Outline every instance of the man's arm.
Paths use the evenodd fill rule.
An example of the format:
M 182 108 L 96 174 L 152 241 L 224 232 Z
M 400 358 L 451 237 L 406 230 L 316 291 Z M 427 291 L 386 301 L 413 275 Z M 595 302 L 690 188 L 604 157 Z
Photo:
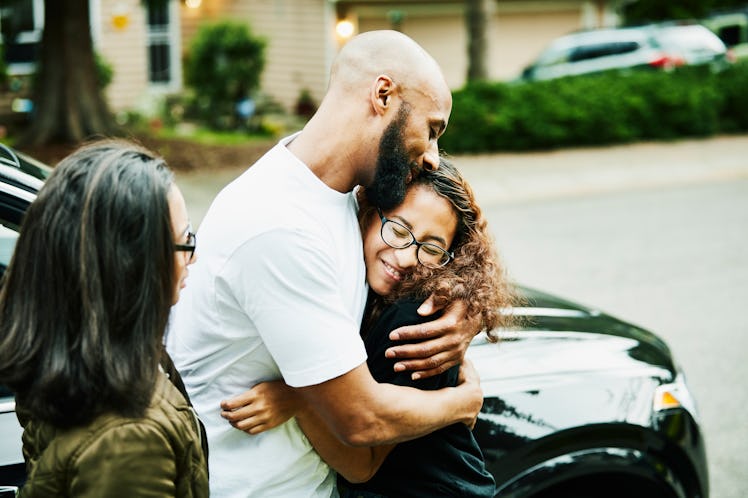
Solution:
M 345 444 L 338 439 L 323 420 L 306 405 L 294 388 L 287 385 L 282 381 L 271 381 L 258 384 L 249 390 L 235 397 L 221 402 L 222 415 L 232 426 L 249 434 L 255 435 L 276 427 L 294 416 L 302 430 L 324 461 L 349 482 L 365 482 L 372 478 L 395 445 L 386 445 L 367 447 L 353 447 Z
M 299 426 L 325 462 L 348 481 L 352 483 L 365 482 L 371 479 L 379 469 L 387 456 L 396 445 L 392 444 L 387 445 L 355 447 L 349 446 L 338 439 L 330 428 L 318 414 L 308 407 L 299 412 L 296 417 Z
M 262 383 L 232 399 L 221 401 L 222 416 L 238 429 L 251 434 L 258 434 L 279 425 L 295 414 L 315 447 L 335 448 L 340 443 L 351 446 L 369 446 L 390 444 L 417 438 L 454 423 L 464 423 L 472 428 L 482 404 L 483 398 L 478 376 L 470 362 L 466 361 L 461 369 L 459 386 L 427 391 L 409 387 L 377 383 L 372 377 L 365 363 L 334 379 L 312 386 L 292 388 L 280 382 Z M 385 452 L 374 469 L 380 465 Z M 336 469 L 336 464 L 329 462 Z
M 395 443 L 417 438 L 454 423 L 463 423 L 471 427 L 482 405 L 483 399 L 478 376 L 472 366 L 466 363 L 460 385 L 435 391 L 423 391 L 419 389 L 375 382 L 365 363 L 345 374 L 317 385 L 297 388 L 297 392 L 334 432 L 335 436 L 346 444 L 354 446 L 365 446 Z
M 301 429 L 325 462 L 350 482 L 364 482 L 369 480 L 377 471 L 395 444 L 386 444 L 371 446 L 353 447 L 340 440 L 337 435 L 342 431 L 336 430 L 305 401 L 316 394 L 307 394 L 303 400 L 298 388 L 289 387 L 282 381 L 259 383 L 251 389 L 231 399 L 221 401 L 222 415 L 232 426 L 249 434 L 258 434 L 277 426 L 295 415 Z M 477 376 L 470 362 L 466 362 L 460 370 L 461 386 L 477 382 Z M 343 410 L 345 418 L 353 419 L 356 415 L 369 408 L 337 402 L 337 407 Z M 401 439 L 411 439 L 402 435 L 399 425 L 390 429 Z M 374 434 L 363 433 L 359 436 L 374 438 L 378 429 L 374 429 Z M 425 391 L 415 390 L 422 393 L 440 393 L 443 391 Z M 367 368 L 365 372 L 359 372 L 363 377 L 370 376 Z M 328 385 L 326 391 L 333 391 L 337 388 Z M 468 424 L 471 428 L 475 420 L 474 415 Z M 396 386 L 389 384 L 376 384 L 380 386 Z M 425 429 L 418 427 L 416 431 Z
M 456 301 L 449 304 L 440 318 L 424 323 L 396 328 L 389 334 L 392 341 L 421 341 L 414 343 L 404 344 L 389 348 L 386 352 L 386 358 L 403 358 L 394 365 L 395 371 L 413 370 L 412 378 L 416 380 L 437 375 L 462 362 L 470 342 L 480 330 L 480 315 L 470 317 L 466 315 L 466 304 L 462 301 Z M 432 314 L 436 311 L 430 298 L 417 310 L 423 317 Z

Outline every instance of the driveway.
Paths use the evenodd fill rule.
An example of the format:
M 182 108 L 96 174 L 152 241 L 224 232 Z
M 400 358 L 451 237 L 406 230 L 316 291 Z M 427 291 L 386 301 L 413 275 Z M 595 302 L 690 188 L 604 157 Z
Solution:
M 452 158 L 470 182 L 481 205 L 487 206 L 498 203 L 508 203 L 613 192 L 630 189 L 652 188 L 748 178 L 748 135 L 669 142 L 642 143 L 608 147 L 596 147 L 525 153 L 505 153 L 486 155 L 456 156 Z M 177 172 L 177 181 L 185 196 L 193 223 L 197 227 L 213 198 L 222 187 L 241 173 L 243 167 L 202 171 Z

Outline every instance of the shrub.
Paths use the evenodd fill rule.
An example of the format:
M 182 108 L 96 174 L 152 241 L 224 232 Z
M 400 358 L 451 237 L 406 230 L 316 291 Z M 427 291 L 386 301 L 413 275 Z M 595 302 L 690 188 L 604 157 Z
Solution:
M 7 65 L 5 61 L 4 50 L 2 44 L 0 44 L 0 89 L 4 88 L 7 82 L 8 77 L 7 72 Z
M 723 103 L 718 116 L 721 126 L 721 130 L 727 133 L 748 131 L 748 60 L 744 59 L 727 70 L 718 75 L 716 87 L 718 93 L 722 95 Z
M 472 84 L 454 92 L 452 116 L 447 130 L 439 145 L 450 153 L 483 152 L 511 150 L 549 149 L 557 147 L 619 143 L 645 139 L 669 139 L 686 136 L 704 136 L 716 133 L 748 130 L 748 93 L 744 91 L 748 84 L 748 63 L 714 75 L 707 67 L 686 67 L 672 73 L 652 71 L 613 72 L 528 83 L 488 83 Z
M 112 65 L 102 56 L 98 52 L 94 52 L 94 59 L 97 75 L 97 82 L 102 90 L 106 88 L 113 80 L 114 70 Z
M 203 119 L 216 128 L 224 128 L 238 125 L 234 107 L 236 103 L 251 96 L 259 86 L 260 77 L 265 63 L 265 50 L 266 42 L 261 38 L 252 35 L 248 26 L 243 23 L 226 21 L 202 26 L 191 45 L 185 64 L 185 76 L 187 84 L 195 91 L 197 107 Z
M 294 107 L 295 114 L 308 120 L 317 110 L 317 105 L 313 98 L 309 89 L 304 87 L 300 92 Z

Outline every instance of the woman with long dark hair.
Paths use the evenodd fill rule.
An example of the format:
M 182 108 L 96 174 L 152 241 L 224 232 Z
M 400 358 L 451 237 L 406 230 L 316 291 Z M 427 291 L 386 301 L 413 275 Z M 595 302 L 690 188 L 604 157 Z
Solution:
M 517 304 L 519 299 L 496 252 L 486 221 L 469 185 L 450 162 L 441 158 L 438 170 L 421 172 L 408 186 L 404 201 L 393 209 L 383 210 L 369 202 L 364 194 L 359 197 L 359 217 L 362 233 L 369 297 L 361 331 L 368 355 L 367 364 L 376 381 L 424 389 L 437 389 L 457 385 L 459 375 L 476 375 L 471 366 L 453 368 L 437 376 L 413 381 L 410 372 L 395 372 L 396 358 L 385 358 L 385 351 L 396 343 L 388 338 L 391 331 L 402 326 L 422 323 L 434 317 L 421 317 L 416 310 L 431 295 L 439 305 L 459 300 L 466 303 L 469 316 L 480 317 L 481 327 L 491 341 L 496 341 L 495 328 L 511 326 L 512 315 L 501 312 Z M 343 445 L 311 408 L 300 401 L 300 396 L 281 382 L 268 382 L 224 403 L 222 415 L 236 427 L 252 434 L 271 429 L 293 414 L 313 446 L 327 463 L 339 473 L 339 490 L 342 497 L 379 497 L 454 496 L 493 497 L 495 481 L 486 469 L 482 454 L 467 425 L 454 424 L 417 439 L 389 446 L 354 448 Z
M 171 364 L 163 348 L 163 336 L 170 310 L 185 283 L 188 265 L 194 261 L 195 237 L 189 225 L 185 203 L 165 162 L 148 150 L 126 141 L 107 140 L 83 146 L 59 163 L 27 211 L 0 293 L 0 381 L 15 391 L 17 416 L 23 427 L 23 450 L 29 476 L 20 496 L 208 496 L 206 461 L 199 422 L 188 401 L 176 386 L 179 379 L 166 376 Z

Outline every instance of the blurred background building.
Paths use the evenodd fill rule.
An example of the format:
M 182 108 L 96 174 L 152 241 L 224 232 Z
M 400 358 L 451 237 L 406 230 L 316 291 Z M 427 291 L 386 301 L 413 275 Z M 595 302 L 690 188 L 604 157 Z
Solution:
M 135 107 L 150 95 L 179 91 L 182 86 L 182 56 L 201 24 L 221 20 L 246 21 L 254 33 L 267 39 L 267 63 L 262 75 L 262 90 L 288 109 L 305 89 L 317 100 L 324 94 L 330 62 L 340 46 L 354 33 L 377 29 L 397 29 L 414 38 L 439 61 L 452 88 L 458 88 L 466 82 L 468 39 L 466 21 L 466 1 L 311 0 L 168 0 L 162 3 L 137 0 L 89 0 L 92 32 L 96 49 L 113 67 L 113 80 L 107 89 L 107 98 L 113 111 Z M 486 15 L 487 77 L 496 80 L 512 79 L 553 38 L 574 30 L 618 25 L 622 0 L 501 0 L 482 2 Z M 44 0 L 17 0 L 4 3 L 0 15 L 8 72 L 12 76 L 33 73 L 35 53 L 44 25 Z

